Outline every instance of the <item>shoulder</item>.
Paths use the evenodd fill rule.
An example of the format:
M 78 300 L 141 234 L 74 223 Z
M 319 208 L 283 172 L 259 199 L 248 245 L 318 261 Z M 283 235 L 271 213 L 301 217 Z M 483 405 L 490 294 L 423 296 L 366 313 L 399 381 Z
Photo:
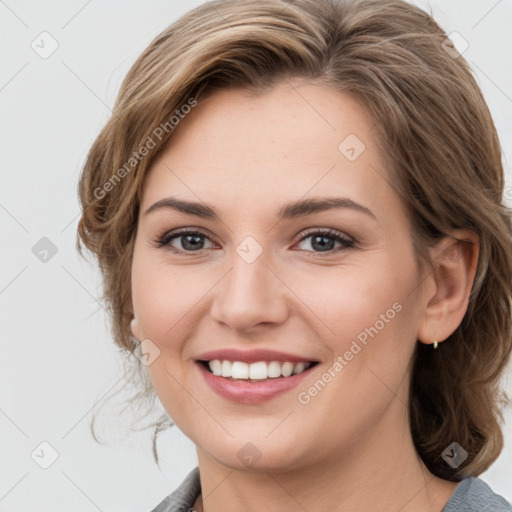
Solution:
M 199 468 L 195 467 L 186 477 L 178 487 L 150 512 L 192 512 L 194 509 L 194 504 L 200 492 L 200 487 Z
M 491 488 L 484 481 L 477 477 L 470 477 L 461 481 L 456 488 L 450 499 L 447 503 L 442 512 L 512 512 L 512 506 L 501 496 L 493 492 Z

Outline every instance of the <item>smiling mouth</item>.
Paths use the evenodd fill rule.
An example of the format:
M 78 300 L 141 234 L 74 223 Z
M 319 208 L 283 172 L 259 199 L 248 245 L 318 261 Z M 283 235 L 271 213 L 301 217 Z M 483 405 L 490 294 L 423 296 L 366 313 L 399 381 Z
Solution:
M 233 361 L 216 359 L 214 360 L 197 360 L 206 370 L 214 375 L 225 378 L 229 380 L 239 380 L 249 382 L 258 382 L 269 379 L 280 379 L 300 374 L 319 363 L 317 361 L 303 362 L 298 363 L 277 361 L 260 361 L 252 363 L 247 363 L 240 361 Z

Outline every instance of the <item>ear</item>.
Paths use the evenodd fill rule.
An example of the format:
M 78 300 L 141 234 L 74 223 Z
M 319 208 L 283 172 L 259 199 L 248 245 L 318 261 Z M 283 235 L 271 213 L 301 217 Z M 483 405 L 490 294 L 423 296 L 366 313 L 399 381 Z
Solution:
M 478 262 L 479 250 L 479 238 L 472 230 L 460 229 L 441 239 L 431 251 L 435 269 L 424 281 L 425 289 L 423 312 L 419 323 L 417 337 L 420 342 L 428 344 L 434 341 L 442 341 L 449 337 L 459 326 L 466 312 Z

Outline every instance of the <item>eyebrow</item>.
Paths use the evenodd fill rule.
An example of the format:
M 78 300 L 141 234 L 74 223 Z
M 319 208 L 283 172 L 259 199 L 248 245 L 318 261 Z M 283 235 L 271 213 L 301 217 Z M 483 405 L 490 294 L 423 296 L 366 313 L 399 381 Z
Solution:
M 300 200 L 289 203 L 283 206 L 276 211 L 276 215 L 279 221 L 295 218 L 319 212 L 337 208 L 350 209 L 363 213 L 376 220 L 375 215 L 366 207 L 348 198 L 338 197 L 317 197 L 312 199 Z M 144 216 L 161 209 L 173 209 L 182 213 L 195 216 L 206 219 L 221 220 L 220 215 L 215 207 L 205 203 L 193 202 L 178 199 L 174 197 L 168 197 L 158 201 L 151 206 L 144 212 Z

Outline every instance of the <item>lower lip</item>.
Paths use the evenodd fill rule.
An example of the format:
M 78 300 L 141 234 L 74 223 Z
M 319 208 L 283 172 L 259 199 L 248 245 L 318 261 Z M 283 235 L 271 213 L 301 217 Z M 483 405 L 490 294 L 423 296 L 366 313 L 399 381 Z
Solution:
M 292 389 L 298 385 L 318 364 L 313 366 L 298 374 L 287 377 L 274 378 L 253 382 L 242 380 L 233 380 L 215 375 L 207 370 L 201 363 L 196 363 L 205 380 L 212 390 L 221 396 L 230 400 L 247 404 L 255 404 L 263 402 Z

